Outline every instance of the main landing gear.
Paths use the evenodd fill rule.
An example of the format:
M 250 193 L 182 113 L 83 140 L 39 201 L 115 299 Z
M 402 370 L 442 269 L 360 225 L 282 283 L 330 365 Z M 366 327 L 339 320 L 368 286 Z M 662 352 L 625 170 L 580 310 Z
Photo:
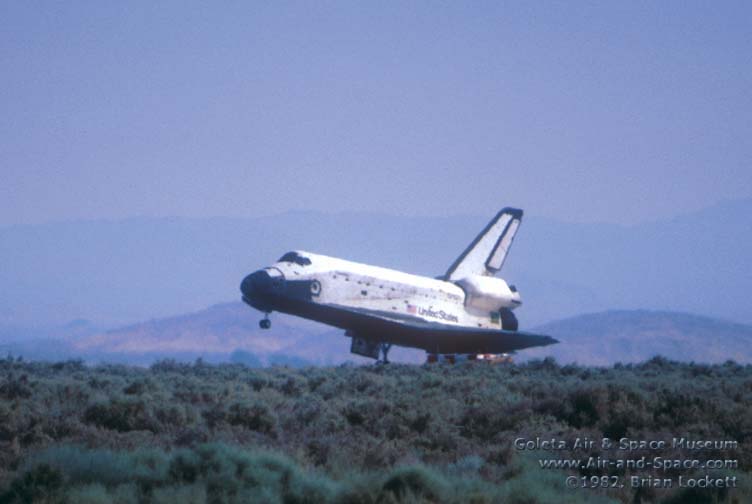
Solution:
M 263 319 L 259 321 L 259 326 L 260 328 L 265 330 L 270 328 L 271 326 L 271 321 L 268 317 L 267 313 Z
M 388 353 L 392 346 L 392 344 L 388 343 L 379 343 L 379 352 L 383 355 L 382 359 L 377 359 L 376 364 L 388 364 L 389 362 L 388 357 Z

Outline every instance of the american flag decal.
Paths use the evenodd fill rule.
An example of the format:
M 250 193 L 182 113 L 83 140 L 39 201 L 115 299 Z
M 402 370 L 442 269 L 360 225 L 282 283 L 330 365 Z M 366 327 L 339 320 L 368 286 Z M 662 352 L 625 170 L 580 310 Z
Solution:
M 416 314 L 417 310 L 416 306 L 414 305 L 409 304 L 408 303 L 407 308 L 408 313 L 412 314 Z

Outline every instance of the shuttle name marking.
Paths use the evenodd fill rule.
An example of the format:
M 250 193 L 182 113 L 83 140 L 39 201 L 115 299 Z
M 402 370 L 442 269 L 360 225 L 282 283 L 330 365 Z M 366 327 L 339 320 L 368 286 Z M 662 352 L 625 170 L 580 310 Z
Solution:
M 409 313 L 438 319 L 457 323 L 459 320 L 457 316 L 450 313 L 448 313 L 443 310 L 433 310 L 429 308 L 417 307 L 414 305 L 408 305 L 407 309 Z

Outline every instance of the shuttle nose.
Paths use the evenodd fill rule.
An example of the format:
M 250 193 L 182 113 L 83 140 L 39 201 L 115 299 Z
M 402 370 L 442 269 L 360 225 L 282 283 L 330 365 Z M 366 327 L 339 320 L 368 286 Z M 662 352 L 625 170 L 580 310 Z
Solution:
M 252 299 L 268 293 L 274 288 L 276 283 L 283 279 L 281 272 L 271 269 L 262 269 L 250 274 L 244 278 L 240 285 L 240 289 L 244 297 L 248 299 Z

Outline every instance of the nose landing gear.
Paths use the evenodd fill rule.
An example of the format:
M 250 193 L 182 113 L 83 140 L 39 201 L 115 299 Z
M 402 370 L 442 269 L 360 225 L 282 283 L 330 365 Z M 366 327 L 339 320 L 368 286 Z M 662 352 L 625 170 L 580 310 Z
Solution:
M 265 330 L 270 328 L 271 326 L 271 321 L 268 317 L 267 313 L 263 319 L 259 321 L 259 326 L 260 328 Z

